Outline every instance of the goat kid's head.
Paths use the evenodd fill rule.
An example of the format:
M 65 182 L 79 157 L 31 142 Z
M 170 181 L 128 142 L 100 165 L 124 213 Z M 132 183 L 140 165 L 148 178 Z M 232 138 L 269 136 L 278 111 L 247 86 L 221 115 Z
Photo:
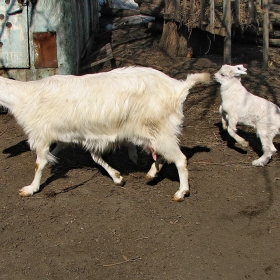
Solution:
M 233 66 L 225 64 L 221 68 L 218 72 L 214 74 L 214 76 L 217 82 L 222 83 L 227 80 L 234 77 L 240 78 L 241 75 L 243 75 L 247 74 L 247 70 L 242 64 Z

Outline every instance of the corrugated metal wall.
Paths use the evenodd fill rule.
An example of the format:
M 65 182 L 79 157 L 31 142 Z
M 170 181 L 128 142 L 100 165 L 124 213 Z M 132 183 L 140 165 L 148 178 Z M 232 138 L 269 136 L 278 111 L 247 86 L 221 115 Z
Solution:
M 26 69 L 13 69 L 2 67 L 0 74 L 6 76 L 21 80 L 34 80 L 54 74 L 78 74 L 79 64 L 82 57 L 90 51 L 99 19 L 98 15 L 99 3 L 95 0 L 85 0 L 81 1 L 71 0 L 34 0 L 32 1 L 25 1 L 23 9 L 27 9 L 28 13 L 29 45 L 29 53 L 30 67 Z M 10 5 L 18 5 L 18 1 L 12 0 L 7 3 Z M 8 0 L 0 0 L 0 5 L 6 5 Z M 2 23 L 2 29 L 6 27 Z M 9 31 L 13 32 L 12 26 Z M 21 42 L 12 42 L 18 44 Z

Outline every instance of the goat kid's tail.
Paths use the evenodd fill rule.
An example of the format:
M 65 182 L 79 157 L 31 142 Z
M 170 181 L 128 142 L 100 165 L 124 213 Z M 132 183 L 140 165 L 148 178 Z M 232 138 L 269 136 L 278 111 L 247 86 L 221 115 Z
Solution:
M 211 78 L 210 73 L 197 73 L 195 74 L 189 74 L 187 77 L 186 82 L 186 86 L 190 89 L 197 83 L 205 83 L 210 82 Z

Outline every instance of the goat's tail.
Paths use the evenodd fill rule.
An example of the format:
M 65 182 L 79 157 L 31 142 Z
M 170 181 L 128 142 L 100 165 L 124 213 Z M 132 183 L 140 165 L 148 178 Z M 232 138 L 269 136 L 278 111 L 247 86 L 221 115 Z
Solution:
M 211 79 L 210 73 L 198 73 L 194 74 L 190 74 L 187 76 L 186 83 L 186 88 L 187 86 L 189 90 L 190 89 L 197 83 L 209 83 Z

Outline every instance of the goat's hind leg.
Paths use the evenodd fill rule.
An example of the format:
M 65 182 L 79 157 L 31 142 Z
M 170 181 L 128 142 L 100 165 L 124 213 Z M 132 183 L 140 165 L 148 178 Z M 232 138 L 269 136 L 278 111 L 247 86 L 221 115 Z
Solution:
M 237 142 L 239 144 L 244 148 L 246 148 L 250 145 L 249 144 L 246 140 L 239 136 L 236 132 L 237 131 L 236 126 L 237 123 L 233 121 L 230 118 L 229 120 L 227 130 L 230 136 L 234 138 Z
M 19 190 L 19 194 L 22 196 L 32 196 L 34 193 L 39 191 L 40 187 L 40 183 L 42 175 L 43 170 L 44 168 L 47 164 L 49 160 L 48 158 L 49 152 L 49 147 L 47 147 L 43 149 L 38 149 L 36 150 L 37 154 L 37 157 L 35 165 L 35 175 L 32 183 L 28 186 L 26 186 Z
M 94 161 L 105 169 L 110 176 L 113 180 L 116 185 L 120 185 L 121 187 L 125 183 L 123 178 L 120 174 L 120 172 L 114 169 L 108 164 L 105 162 L 100 154 L 93 152 L 91 152 L 91 156 Z
M 176 139 L 171 138 L 167 140 L 166 136 L 163 141 L 165 142 L 162 146 L 159 142 L 156 150 L 159 154 L 163 155 L 166 161 L 175 163 L 176 167 L 178 171 L 180 183 L 179 189 L 174 195 L 172 200 L 176 201 L 180 202 L 184 200 L 185 195 L 188 195 L 189 193 L 188 173 L 187 166 L 187 159 L 180 149 L 179 145 L 177 143 Z
M 253 161 L 252 164 L 254 166 L 264 166 L 268 163 L 272 156 L 277 150 L 274 145 L 273 143 L 273 139 L 275 136 L 275 134 L 271 133 L 264 132 L 264 133 L 259 134 L 260 139 L 262 144 L 263 154 L 259 159 Z

